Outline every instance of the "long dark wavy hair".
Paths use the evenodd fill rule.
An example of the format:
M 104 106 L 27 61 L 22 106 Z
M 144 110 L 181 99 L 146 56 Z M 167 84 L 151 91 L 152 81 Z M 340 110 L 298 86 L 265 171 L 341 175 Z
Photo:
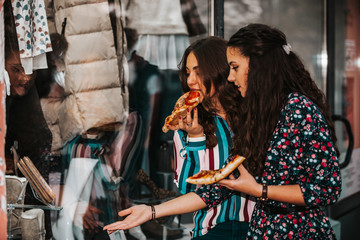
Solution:
M 325 96 L 315 83 L 299 58 L 294 52 L 286 53 L 282 46 L 287 44 L 286 35 L 279 30 L 263 24 L 250 24 L 240 29 L 232 36 L 228 42 L 229 47 L 239 50 L 239 53 L 249 58 L 248 85 L 246 95 L 242 102 L 242 108 L 240 113 L 242 122 L 234 133 L 233 145 L 234 144 L 233 152 L 243 154 L 248 159 L 243 163 L 253 175 L 261 176 L 266 158 L 266 153 L 273 132 L 280 117 L 281 109 L 289 93 L 297 92 L 306 96 L 316 104 L 325 118 L 330 129 L 333 143 L 336 144 L 336 137 L 333 123 Z M 336 152 L 339 154 L 337 147 Z
M 11 55 L 15 53 L 20 56 L 18 42 L 14 17 L 12 9 L 11 0 L 6 0 L 3 5 L 4 13 L 4 25 L 5 41 L 5 59 L 7 59 L 11 57 Z
M 198 62 L 199 73 L 203 80 L 206 90 L 202 104 L 198 105 L 199 121 L 204 128 L 204 132 L 206 136 L 206 144 L 209 149 L 217 145 L 217 139 L 215 135 L 216 128 L 214 122 L 214 114 L 219 110 L 215 108 L 214 99 L 218 99 L 221 105 L 225 111 L 227 116 L 225 120 L 230 124 L 230 128 L 238 122 L 239 116 L 237 114 L 241 97 L 235 86 L 227 81 L 227 79 L 229 72 L 229 65 L 227 64 L 226 51 L 226 40 L 216 37 L 208 37 L 196 41 L 189 46 L 185 51 L 179 66 L 179 76 L 183 91 L 186 92 L 190 90 L 187 84 L 188 75 L 186 69 L 186 62 L 188 55 L 192 52 L 195 56 Z M 212 85 L 215 89 L 215 92 L 213 96 L 210 95 Z

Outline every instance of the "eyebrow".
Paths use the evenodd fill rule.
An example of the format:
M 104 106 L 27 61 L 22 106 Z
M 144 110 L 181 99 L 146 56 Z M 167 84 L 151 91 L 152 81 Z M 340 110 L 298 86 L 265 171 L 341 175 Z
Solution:
M 236 62 L 232 61 L 228 63 L 230 64 L 228 65 L 237 64 Z

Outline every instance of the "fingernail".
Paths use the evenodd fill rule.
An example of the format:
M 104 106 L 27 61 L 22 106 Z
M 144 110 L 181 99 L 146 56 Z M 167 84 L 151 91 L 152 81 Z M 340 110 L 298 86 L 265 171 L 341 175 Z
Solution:
M 182 118 L 182 116 L 179 116 L 180 121 Z
M 197 107 L 195 107 L 194 110 L 197 110 Z
M 189 110 L 191 109 L 187 108 L 187 112 L 191 111 Z

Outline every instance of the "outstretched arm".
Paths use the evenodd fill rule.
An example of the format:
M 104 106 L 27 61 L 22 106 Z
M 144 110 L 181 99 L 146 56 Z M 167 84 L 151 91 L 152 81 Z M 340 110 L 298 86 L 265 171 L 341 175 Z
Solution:
M 154 206 L 156 211 L 155 217 L 158 218 L 171 215 L 183 214 L 193 212 L 202 209 L 206 207 L 206 205 L 199 196 L 192 192 L 187 194 L 168 201 Z M 152 219 L 152 210 L 150 206 L 144 205 L 137 205 L 130 208 L 123 210 L 119 212 L 119 216 L 126 217 L 123 221 L 119 221 L 108 225 L 104 227 L 104 230 L 107 230 L 110 234 L 115 231 L 120 230 L 124 230 L 132 228 L 140 225 Z

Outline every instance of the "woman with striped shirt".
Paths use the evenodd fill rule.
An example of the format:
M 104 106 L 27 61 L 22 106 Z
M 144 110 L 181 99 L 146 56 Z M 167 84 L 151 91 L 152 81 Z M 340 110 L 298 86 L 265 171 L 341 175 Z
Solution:
M 232 146 L 231 142 L 232 134 L 229 125 L 236 123 L 235 117 L 240 96 L 236 93 L 236 89 L 230 86 L 227 80 L 228 72 L 228 65 L 223 62 L 226 58 L 225 41 L 218 38 L 208 38 L 199 41 L 190 46 L 185 52 L 180 67 L 180 78 L 185 90 L 200 89 L 201 95 L 200 99 L 202 103 L 194 112 L 194 120 L 189 112 L 187 118 L 179 123 L 179 130 L 175 131 L 174 137 L 175 157 L 175 181 L 181 193 L 185 194 L 194 191 L 197 186 L 186 182 L 187 178 L 202 170 L 212 170 L 221 168 L 228 157 Z M 194 224 L 193 235 L 194 239 L 215 239 L 219 237 L 226 239 L 240 239 L 241 234 L 245 236 L 253 204 L 246 198 L 237 193 L 219 205 L 197 211 L 194 215 Z M 199 115 L 199 121 L 196 120 Z
M 231 127 L 240 124 L 238 104 L 241 100 L 241 96 L 235 87 L 226 80 L 230 70 L 226 58 L 226 41 L 216 37 L 210 37 L 193 42 L 186 50 L 180 65 L 180 79 L 184 92 L 192 90 L 200 90 L 200 105 L 194 109 L 193 116 L 189 110 L 187 116 L 179 122 L 178 126 L 167 126 L 175 132 L 174 136 L 175 158 L 175 180 L 180 191 L 184 195 L 156 206 L 139 205 L 119 212 L 121 216 L 129 215 L 122 221 L 104 227 L 110 233 L 118 229 L 128 229 L 141 224 L 149 220 L 164 216 L 179 214 L 196 211 L 194 217 L 193 239 L 245 239 L 254 204 L 246 195 L 236 192 L 220 204 L 207 208 L 203 200 L 193 192 L 198 187 L 185 182 L 186 179 L 201 170 L 218 169 L 224 165 L 232 147 L 232 136 Z M 213 188 L 219 187 L 214 183 Z

